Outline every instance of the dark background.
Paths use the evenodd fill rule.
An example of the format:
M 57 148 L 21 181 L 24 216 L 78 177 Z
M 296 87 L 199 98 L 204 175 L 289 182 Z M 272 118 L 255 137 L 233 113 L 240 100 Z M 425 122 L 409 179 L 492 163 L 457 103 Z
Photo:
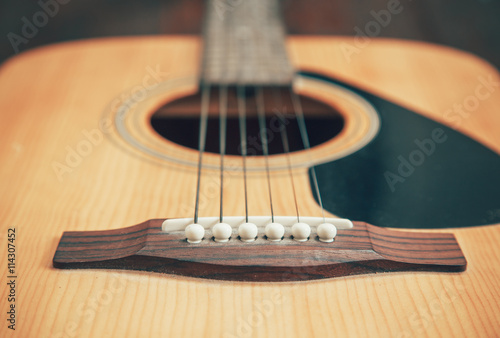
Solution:
M 55 42 L 95 37 L 124 35 L 165 34 L 199 34 L 204 2 L 200 0 L 63 0 L 69 3 L 60 6 L 59 12 L 48 21 L 28 43 L 20 45 L 20 51 Z M 401 0 L 404 11 L 394 17 L 390 24 L 382 29 L 380 36 L 419 40 L 452 46 L 472 52 L 479 55 L 500 69 L 500 0 Z M 369 11 L 378 11 L 387 7 L 388 0 L 283 0 L 284 14 L 289 34 L 325 34 L 354 35 L 354 27 L 363 28 L 366 23 L 373 20 Z M 0 62 L 16 54 L 8 38 L 9 32 L 21 35 L 23 16 L 33 23 L 33 15 L 42 9 L 37 0 L 0 0 Z M 226 2 L 238 0 L 220 0 Z M 40 0 L 44 2 L 57 0 Z

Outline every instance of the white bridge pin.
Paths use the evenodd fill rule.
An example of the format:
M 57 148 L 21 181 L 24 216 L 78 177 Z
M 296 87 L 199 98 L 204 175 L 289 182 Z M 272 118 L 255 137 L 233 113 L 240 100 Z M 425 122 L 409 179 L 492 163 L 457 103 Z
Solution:
M 194 224 L 189 224 L 185 229 L 185 235 L 189 243 L 200 243 L 204 236 L 205 230 L 203 226 L 199 224 L 193 223 Z
M 238 231 L 241 241 L 246 242 L 250 242 L 254 241 L 257 236 L 258 232 L 258 230 L 257 226 L 253 223 L 244 223 L 239 226 Z
M 232 228 L 229 224 L 223 223 L 218 223 L 214 225 L 212 229 L 212 233 L 216 242 L 227 242 L 231 236 L 232 232 Z
M 311 231 L 311 229 L 309 225 L 305 223 L 295 223 L 292 227 L 292 233 L 293 239 L 300 242 L 307 241 L 310 235 Z
M 328 242 L 333 242 L 337 234 L 337 229 L 334 224 L 326 223 L 321 223 L 317 228 L 317 233 L 320 241 L 323 242 L 330 243 Z
M 265 228 L 265 234 L 270 241 L 280 241 L 284 235 L 285 230 L 283 225 L 279 223 L 269 223 Z

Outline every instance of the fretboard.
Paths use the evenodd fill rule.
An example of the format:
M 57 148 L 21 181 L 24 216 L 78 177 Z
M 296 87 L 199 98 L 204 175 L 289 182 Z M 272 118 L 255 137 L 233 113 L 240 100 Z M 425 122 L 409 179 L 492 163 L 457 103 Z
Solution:
M 290 84 L 294 72 L 288 58 L 285 46 L 285 31 L 279 8 L 279 1 L 275 0 L 209 0 L 207 4 L 204 34 L 204 45 L 202 77 L 202 81 L 209 84 L 248 85 L 262 85 L 269 86 Z

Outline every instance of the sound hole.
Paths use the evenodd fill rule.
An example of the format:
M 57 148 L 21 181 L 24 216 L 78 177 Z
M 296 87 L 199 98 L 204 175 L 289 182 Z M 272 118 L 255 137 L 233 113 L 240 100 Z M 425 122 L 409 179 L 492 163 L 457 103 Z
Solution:
M 201 99 L 199 94 L 174 101 L 163 106 L 153 114 L 151 121 L 153 129 L 164 138 L 182 146 L 198 150 Z M 298 123 L 288 89 L 270 90 L 264 90 L 264 95 L 266 122 L 266 131 L 269 144 L 269 154 L 283 154 L 283 146 L 280 131 L 282 124 L 286 129 L 291 151 L 299 151 L 304 149 Z M 312 148 L 333 138 L 340 133 L 344 125 L 344 120 L 339 112 L 326 104 L 301 95 L 300 100 L 302 105 L 310 143 Z M 263 149 L 260 134 L 258 118 L 253 90 L 246 90 L 246 101 L 247 147 L 249 156 L 262 156 Z M 239 125 L 237 101 L 234 89 L 230 89 L 228 93 L 226 154 L 241 155 Z M 206 147 L 206 152 L 219 153 L 219 94 L 218 90 L 212 90 L 211 94 L 207 132 Z

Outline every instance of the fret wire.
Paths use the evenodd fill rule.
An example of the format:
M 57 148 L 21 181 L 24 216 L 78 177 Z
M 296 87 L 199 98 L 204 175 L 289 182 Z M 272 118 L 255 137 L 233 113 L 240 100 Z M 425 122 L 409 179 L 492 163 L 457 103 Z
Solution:
M 240 137 L 240 141 L 242 157 L 243 171 L 244 186 L 245 206 L 245 217 L 247 224 L 249 220 L 248 205 L 247 180 L 246 159 L 247 155 L 246 128 L 246 122 L 245 91 L 245 87 L 241 85 L 237 86 L 238 109 L 239 121 Z
M 307 151 L 311 149 L 303 111 L 300 99 L 297 94 L 293 90 L 293 88 L 290 88 L 290 91 L 295 114 L 297 119 L 301 136 L 302 141 L 305 149 Z M 311 172 L 315 189 L 316 194 L 317 194 L 324 222 L 326 222 L 326 220 L 322 200 L 319 188 L 315 167 L 313 164 L 311 167 Z
M 263 149 L 263 152 L 265 160 L 266 173 L 267 177 L 268 189 L 270 203 L 271 219 L 274 224 L 274 215 L 272 197 L 271 183 L 270 179 L 269 160 L 268 142 L 266 130 L 266 126 L 264 104 L 263 92 L 261 87 L 258 87 L 257 92 L 256 98 L 256 102 L 259 124 L 259 132 Z
M 224 157 L 226 150 L 226 144 L 227 122 L 227 86 L 223 84 L 220 88 L 219 103 L 219 109 L 220 115 L 219 119 L 220 147 L 220 203 L 220 222 L 223 223 L 223 194 L 224 172 Z
M 202 164 L 203 154 L 205 150 L 208 118 L 209 99 L 210 91 L 210 85 L 202 84 L 202 91 L 201 114 L 200 118 L 199 139 L 199 151 L 198 168 L 197 179 L 196 198 L 195 202 L 194 223 L 198 222 L 199 203 L 200 187 L 201 180 Z
M 280 132 L 283 146 L 285 155 L 286 156 L 287 164 L 288 169 L 292 187 L 297 218 L 297 222 L 301 223 L 300 222 L 300 218 L 298 205 L 296 192 L 293 174 L 290 156 L 290 152 L 288 138 L 286 128 L 282 119 L 283 118 L 278 118 L 280 125 Z M 281 95 L 279 89 L 275 88 L 274 93 L 275 100 L 277 104 L 278 110 L 281 104 Z

